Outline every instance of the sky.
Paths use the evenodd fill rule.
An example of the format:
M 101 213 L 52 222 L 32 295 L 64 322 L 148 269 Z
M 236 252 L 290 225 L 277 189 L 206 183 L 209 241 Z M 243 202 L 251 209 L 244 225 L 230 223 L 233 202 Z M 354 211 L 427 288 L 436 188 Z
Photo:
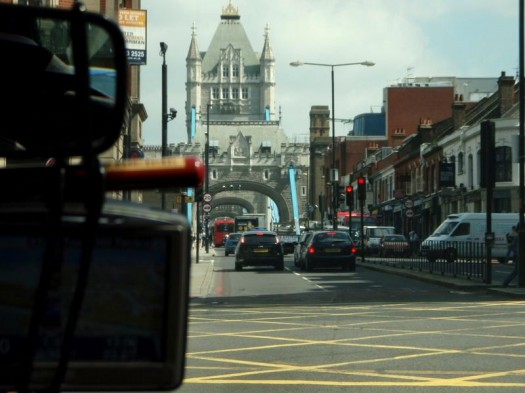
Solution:
M 206 51 L 219 23 L 222 10 L 230 2 L 239 9 L 240 19 L 255 52 L 260 53 L 263 48 L 265 28 L 268 24 L 270 41 L 276 61 L 276 111 L 281 114 L 283 131 L 294 140 L 306 143 L 309 130 L 309 112 L 312 105 L 332 105 L 331 68 L 316 66 L 291 67 L 289 62 L 298 61 L 315 63 L 336 64 L 370 61 L 376 64 L 372 67 L 357 65 L 334 68 L 335 119 L 351 119 L 360 114 L 381 111 L 384 88 L 412 77 L 451 76 L 469 78 L 498 78 L 502 72 L 515 77 L 519 67 L 519 0 L 236 0 L 141 0 L 142 7 L 148 14 L 147 47 L 147 65 L 141 66 L 141 101 L 145 106 L 148 116 L 143 126 L 144 145 L 161 145 L 162 58 L 160 54 L 160 41 L 169 45 L 166 53 L 168 108 L 177 108 L 178 116 L 168 123 L 168 144 L 186 142 L 185 117 L 184 109 L 186 97 L 186 61 L 194 22 L 197 29 L 197 44 L 201 52 Z M 352 129 L 351 124 L 336 121 L 336 135 L 345 135 Z

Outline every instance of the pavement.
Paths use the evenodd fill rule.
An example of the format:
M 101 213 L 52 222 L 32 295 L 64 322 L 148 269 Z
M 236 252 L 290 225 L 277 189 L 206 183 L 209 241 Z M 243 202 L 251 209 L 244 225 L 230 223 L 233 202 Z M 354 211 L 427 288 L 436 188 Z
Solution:
M 208 254 L 203 246 L 199 248 L 199 261 L 196 260 L 196 247 L 192 248 L 191 268 L 190 273 L 191 277 L 190 290 L 190 298 L 206 297 L 209 292 L 209 289 L 212 283 L 213 271 L 213 258 L 215 255 L 215 249 L 210 247 Z
M 399 275 L 460 290 L 473 290 L 482 291 L 512 298 L 525 299 L 525 287 L 516 287 L 516 278 L 512 284 L 507 287 L 503 287 L 499 284 L 488 284 L 463 278 L 457 278 L 393 267 L 368 263 L 360 263 L 358 258 L 357 265 L 358 267 L 390 273 Z M 216 255 L 216 250 L 210 246 L 208 254 L 202 246 L 199 250 L 199 261 L 196 260 L 196 248 L 192 249 L 191 275 L 190 292 L 190 298 L 206 297 L 212 284 L 214 263 L 213 260 Z

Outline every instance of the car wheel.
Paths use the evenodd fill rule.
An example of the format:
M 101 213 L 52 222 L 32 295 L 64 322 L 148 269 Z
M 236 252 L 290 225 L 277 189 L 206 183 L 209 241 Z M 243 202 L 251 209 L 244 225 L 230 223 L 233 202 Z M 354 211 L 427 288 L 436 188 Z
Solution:
M 284 261 L 280 261 L 279 263 L 275 265 L 275 269 L 279 271 L 283 271 L 284 269 Z

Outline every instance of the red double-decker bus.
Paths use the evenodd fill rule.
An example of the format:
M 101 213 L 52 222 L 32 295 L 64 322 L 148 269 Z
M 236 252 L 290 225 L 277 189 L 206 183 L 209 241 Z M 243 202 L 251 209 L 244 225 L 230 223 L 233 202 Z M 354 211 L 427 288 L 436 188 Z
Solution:
M 215 247 L 220 247 L 224 245 L 226 236 L 230 233 L 234 232 L 234 218 L 218 218 L 214 220 L 212 228 L 211 227 L 212 232 L 211 236 L 213 243 Z

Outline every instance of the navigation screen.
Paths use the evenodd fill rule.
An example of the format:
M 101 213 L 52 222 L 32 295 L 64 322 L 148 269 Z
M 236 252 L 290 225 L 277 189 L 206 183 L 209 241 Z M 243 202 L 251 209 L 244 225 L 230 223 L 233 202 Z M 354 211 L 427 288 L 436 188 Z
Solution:
M 163 311 L 165 305 L 169 239 L 165 236 L 134 235 L 103 235 L 97 240 L 91 264 L 86 292 L 75 335 L 73 352 L 70 359 L 74 361 L 143 362 L 158 362 L 164 360 L 165 337 Z M 0 236 L 0 364 L 20 360 L 23 346 L 26 340 L 47 243 L 42 236 L 21 236 Z M 76 283 L 82 249 L 81 241 L 71 237 L 64 240 L 62 260 L 55 263 L 39 330 L 38 350 L 35 360 L 46 362 L 59 360 L 63 332 L 67 321 L 71 299 Z

